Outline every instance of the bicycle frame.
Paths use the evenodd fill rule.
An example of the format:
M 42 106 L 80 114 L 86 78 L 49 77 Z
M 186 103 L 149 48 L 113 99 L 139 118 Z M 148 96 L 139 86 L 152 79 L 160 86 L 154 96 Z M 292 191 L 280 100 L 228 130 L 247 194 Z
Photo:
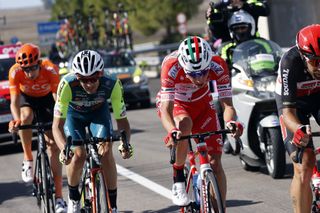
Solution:
M 103 200 L 105 207 L 104 211 L 111 212 L 111 207 L 107 188 L 106 184 L 104 180 L 104 176 L 103 171 L 101 165 L 100 158 L 98 154 L 97 144 L 103 140 L 91 136 L 90 134 L 90 138 L 85 140 L 84 144 L 87 155 L 85 163 L 81 180 L 82 182 L 80 191 L 81 193 L 81 197 L 83 208 L 86 212 L 91 212 L 96 213 L 101 212 L 101 208 L 98 196 L 99 193 L 102 193 Z M 96 188 L 100 186 L 96 185 L 96 179 L 102 180 L 101 185 L 102 183 L 102 192 Z
M 319 212 L 320 210 L 320 172 L 317 165 L 317 162 L 316 162 L 313 169 L 313 174 L 311 179 L 311 183 L 313 195 L 312 212 Z M 320 147 L 319 147 L 315 150 L 315 154 L 316 156 L 320 154 Z
M 81 195 L 82 207 L 84 212 L 93 213 L 108 212 L 112 213 L 111 205 L 109 197 L 107 183 L 106 185 L 104 175 L 101 165 L 100 157 L 98 154 L 98 149 L 96 145 L 100 142 L 103 142 L 104 140 L 100 138 L 93 137 L 91 133 L 87 127 L 87 131 L 89 134 L 89 138 L 84 140 L 84 144 L 87 156 L 83 170 L 81 180 L 81 190 L 80 188 Z M 124 141 L 125 145 L 125 149 L 128 150 L 128 145 L 126 139 L 125 131 L 121 131 L 121 135 L 112 137 L 112 141 L 116 141 L 120 140 Z M 66 153 L 68 153 L 71 145 L 71 138 L 68 138 Z
M 37 151 L 36 158 L 33 182 L 33 196 L 37 197 L 37 202 L 38 206 L 42 209 L 42 212 L 50 213 L 51 212 L 55 212 L 55 208 L 53 196 L 55 192 L 54 187 L 54 183 L 49 160 L 46 150 L 47 148 L 46 144 L 45 135 L 46 128 L 51 127 L 52 123 L 44 123 L 38 122 L 35 124 L 18 126 L 20 130 L 32 129 L 37 131 L 37 135 L 38 147 Z M 17 138 L 14 139 L 17 140 Z
M 317 165 L 317 160 L 314 165 L 311 179 L 311 183 L 313 198 L 312 207 L 311 209 L 312 213 L 318 213 L 320 210 L 320 172 Z M 298 148 L 297 152 L 293 159 L 294 162 L 299 163 L 301 164 L 304 150 L 304 148 Z M 314 151 L 315 157 L 320 154 L 320 147 L 317 147 Z M 312 137 L 318 137 L 320 136 L 320 132 L 313 132 L 312 135 Z
M 191 185 L 191 181 L 193 181 L 193 176 L 196 174 L 200 174 L 201 182 L 200 187 L 200 194 L 196 194 L 198 193 L 197 189 L 193 186 L 194 198 L 200 197 L 200 211 L 203 213 L 207 213 L 211 212 L 210 207 L 212 207 L 209 202 L 210 192 L 208 192 L 208 185 L 213 184 L 214 195 L 219 212 L 224 212 L 224 207 L 221 199 L 221 195 L 219 187 L 213 170 L 210 165 L 206 141 L 205 143 L 205 138 L 212 135 L 217 134 L 226 133 L 230 133 L 230 130 L 221 130 L 219 131 L 214 131 L 185 136 L 180 137 L 179 141 L 182 140 L 188 139 L 189 147 L 188 158 L 190 166 L 190 171 L 188 171 L 186 182 L 186 190 L 188 194 Z M 200 139 L 198 143 L 197 142 L 196 152 L 193 152 L 190 138 Z M 175 147 L 171 151 L 171 163 L 173 164 L 175 160 Z M 194 209 L 198 210 L 197 202 L 195 199 L 195 203 L 191 203 L 190 207 L 192 212 Z M 196 162 L 196 157 L 199 156 L 199 167 L 200 173 L 198 172 Z M 173 133 L 174 144 L 178 141 Z M 184 207 L 180 209 L 180 212 L 185 213 Z
M 196 174 L 200 175 L 197 177 L 201 179 L 201 187 L 200 189 L 201 195 L 195 193 L 199 193 L 195 190 L 192 191 L 194 192 L 195 204 L 196 205 L 192 205 L 197 208 L 197 204 L 198 206 L 199 202 L 197 199 L 200 195 L 200 197 L 205 197 L 207 196 L 206 191 L 205 179 L 204 178 L 208 172 L 212 172 L 213 174 L 213 171 L 210 165 L 207 152 L 207 146 L 205 142 L 199 142 L 197 145 L 197 149 L 195 153 L 191 148 L 189 152 L 188 151 L 188 156 L 190 167 L 190 171 L 187 178 L 187 183 L 186 190 L 188 194 L 190 187 L 190 186 L 193 180 L 193 176 Z M 206 202 L 201 202 L 200 201 L 201 209 L 208 209 L 210 205 Z M 200 173 L 198 170 L 196 164 L 196 158 L 199 157 L 200 163 Z M 191 142 L 189 139 L 189 147 L 192 148 Z M 201 201 L 207 200 L 205 199 L 201 199 Z

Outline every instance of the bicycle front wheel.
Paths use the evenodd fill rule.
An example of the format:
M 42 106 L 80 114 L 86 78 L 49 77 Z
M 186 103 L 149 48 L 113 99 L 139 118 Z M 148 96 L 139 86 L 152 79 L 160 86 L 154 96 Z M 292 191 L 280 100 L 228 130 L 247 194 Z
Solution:
M 98 213 L 111 212 L 109 199 L 107 191 L 107 188 L 104 180 L 104 176 L 101 170 L 95 174 L 93 182 L 94 194 L 94 202 L 92 203 L 93 207 L 93 213 Z
M 46 213 L 55 212 L 54 208 L 53 191 L 53 185 L 52 180 L 51 171 L 48 158 L 45 153 L 41 153 L 41 183 L 42 187 L 41 196 L 41 212 Z
M 201 188 L 206 190 L 205 191 L 204 193 L 202 190 L 202 201 L 201 205 L 204 213 L 224 213 L 224 207 L 220 191 L 217 180 L 215 176 L 211 171 L 207 171 L 205 174 L 205 181 L 204 186 L 206 186 Z

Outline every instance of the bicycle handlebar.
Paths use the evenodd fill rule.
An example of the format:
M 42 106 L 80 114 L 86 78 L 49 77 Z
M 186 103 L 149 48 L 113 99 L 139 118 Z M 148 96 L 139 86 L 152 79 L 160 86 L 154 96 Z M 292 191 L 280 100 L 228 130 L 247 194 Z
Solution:
M 36 130 L 48 130 L 52 128 L 52 122 L 48 122 L 44 123 L 39 123 L 33 124 L 21 125 L 18 127 L 20 131 L 21 130 L 29 129 Z
M 302 162 L 303 154 L 305 147 L 298 147 L 296 152 L 295 156 L 292 157 L 293 162 L 301 164 Z M 312 135 L 312 137 L 320 137 L 320 132 L 313 132 Z
M 44 130 L 44 131 L 48 130 L 52 128 L 52 122 L 48 122 L 44 123 L 38 123 L 34 124 L 22 125 L 18 126 L 18 129 L 21 130 L 31 129 L 34 130 Z M 15 132 L 13 132 L 12 135 L 12 139 L 14 144 L 17 144 L 18 140 L 18 134 Z
M 232 131 L 228 129 L 224 129 L 220 130 L 212 131 L 207 132 L 194 134 L 183 136 L 181 136 L 178 140 L 176 137 L 176 132 L 173 132 L 172 135 L 172 137 L 175 145 L 178 141 L 194 138 L 195 139 L 200 139 L 198 140 L 202 141 L 207 137 L 208 137 L 212 135 L 221 134 L 227 134 L 232 133 Z M 176 152 L 176 148 L 175 146 L 170 149 L 170 163 L 173 164 L 175 163 Z
M 123 146 L 125 151 L 129 151 L 129 144 L 127 138 L 127 136 L 125 130 L 120 130 L 120 133 L 114 133 L 111 138 L 110 136 L 111 142 L 116 141 L 121 141 L 123 142 Z M 84 139 L 83 142 L 88 144 L 95 145 L 100 142 L 105 142 L 105 140 L 104 138 L 100 138 L 92 137 L 91 135 L 91 137 Z M 70 159 L 70 152 L 71 152 L 70 148 L 72 144 L 72 138 L 73 137 L 69 136 L 67 137 L 67 141 L 65 145 L 65 155 L 67 158 L 67 160 Z

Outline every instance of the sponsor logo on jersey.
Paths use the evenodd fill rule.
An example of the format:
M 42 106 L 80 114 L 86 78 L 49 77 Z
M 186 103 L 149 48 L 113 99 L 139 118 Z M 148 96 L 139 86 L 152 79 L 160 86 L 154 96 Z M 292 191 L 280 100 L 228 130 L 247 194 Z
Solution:
M 47 84 L 40 84 L 26 85 L 22 85 L 22 90 L 25 91 L 31 91 L 29 90 L 38 91 L 47 91 L 51 89 L 49 88 L 51 88 L 49 83 L 45 83 Z
M 318 87 L 320 87 L 320 81 L 316 80 L 311 81 L 301 82 L 297 83 L 297 88 L 300 89 L 314 89 Z
M 212 119 L 211 117 L 208 117 L 205 121 L 201 126 L 200 128 L 203 129 L 207 126 Z
M 230 82 L 230 76 L 228 75 L 222 75 L 217 81 L 221 84 L 225 84 Z
M 217 63 L 212 61 L 210 64 L 210 69 L 214 71 L 218 77 L 220 75 L 224 72 L 224 69 Z
M 175 66 L 174 66 L 169 70 L 168 74 L 171 78 L 176 79 L 178 71 L 177 67 Z
M 64 87 L 66 83 L 65 81 L 62 81 L 59 86 L 57 96 L 60 97 L 61 95 L 62 90 Z
M 283 91 L 283 95 L 287 95 L 285 96 L 289 95 L 289 84 L 288 79 L 289 69 L 284 69 L 283 72 L 282 77 Z

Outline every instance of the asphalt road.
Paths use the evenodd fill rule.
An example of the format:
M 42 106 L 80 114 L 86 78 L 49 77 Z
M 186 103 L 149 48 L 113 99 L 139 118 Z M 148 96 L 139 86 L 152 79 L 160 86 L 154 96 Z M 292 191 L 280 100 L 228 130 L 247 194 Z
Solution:
M 147 213 L 156 212 L 160 213 L 177 212 L 177 208 L 172 203 L 170 199 L 170 190 L 172 182 L 172 171 L 169 161 L 169 152 L 163 145 L 162 138 L 165 134 L 160 122 L 156 114 L 155 108 L 139 110 L 129 110 L 128 116 L 132 129 L 132 142 L 134 145 L 134 158 L 127 160 L 121 160 L 119 154 L 115 150 L 119 173 L 118 180 L 118 205 L 120 212 L 130 213 L 134 212 Z M 292 175 L 292 167 L 290 163 L 287 164 L 286 175 L 283 179 L 278 180 L 274 180 L 266 174 L 266 169 L 256 172 L 248 172 L 243 170 L 237 156 L 227 155 L 223 155 L 223 163 L 228 181 L 227 210 L 230 213 L 268 213 L 272 212 L 279 213 L 283 213 L 292 212 L 289 196 L 289 187 Z M 31 196 L 32 186 L 22 182 L 20 173 L 22 157 L 21 149 L 11 145 L 0 145 L 0 213 L 9 212 L 37 212 L 38 210 L 36 205 L 35 198 Z M 153 97 L 158 87 L 158 78 L 150 81 Z M 66 178 L 64 178 L 64 194 L 67 198 Z

